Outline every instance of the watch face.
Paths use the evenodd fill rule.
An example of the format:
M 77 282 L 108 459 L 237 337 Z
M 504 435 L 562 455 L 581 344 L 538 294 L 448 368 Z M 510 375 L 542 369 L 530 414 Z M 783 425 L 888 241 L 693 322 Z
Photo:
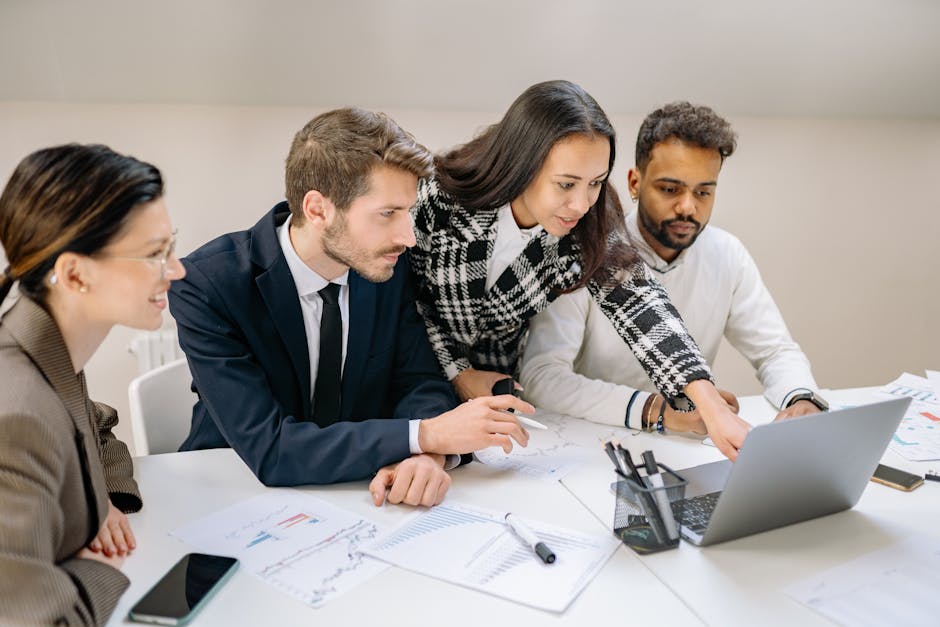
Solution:
M 822 411 L 828 411 L 829 407 L 827 402 L 819 396 L 814 393 L 804 393 L 796 395 L 792 398 L 788 406 L 792 406 L 796 402 L 803 400 L 809 401 Z

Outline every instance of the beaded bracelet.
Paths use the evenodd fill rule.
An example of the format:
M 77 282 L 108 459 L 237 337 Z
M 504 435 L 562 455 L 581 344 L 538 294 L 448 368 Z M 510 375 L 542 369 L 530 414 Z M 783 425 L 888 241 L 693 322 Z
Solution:
M 666 434 L 665 433 L 664 420 L 664 413 L 667 401 L 666 401 L 665 396 L 661 405 L 659 411 L 655 427 L 656 432 L 662 435 Z

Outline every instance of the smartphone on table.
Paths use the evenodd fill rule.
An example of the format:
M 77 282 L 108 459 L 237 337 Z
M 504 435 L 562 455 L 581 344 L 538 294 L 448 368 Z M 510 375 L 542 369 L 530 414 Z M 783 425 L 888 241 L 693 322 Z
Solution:
M 221 585 L 236 569 L 238 562 L 236 558 L 198 553 L 191 553 L 182 557 L 130 610 L 128 618 L 133 621 L 165 625 L 186 625 L 199 609 L 203 606 Z
M 924 478 L 916 474 L 911 473 L 895 468 L 879 463 L 871 479 L 874 482 L 889 486 L 904 491 L 910 491 L 923 484 Z

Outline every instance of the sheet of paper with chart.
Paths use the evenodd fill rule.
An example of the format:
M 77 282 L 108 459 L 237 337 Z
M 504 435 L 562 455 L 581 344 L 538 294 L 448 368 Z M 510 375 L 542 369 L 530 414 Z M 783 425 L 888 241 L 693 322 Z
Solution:
M 515 445 L 509 455 L 498 447 L 492 447 L 473 453 L 476 459 L 487 466 L 514 471 L 527 475 L 551 481 L 558 481 L 583 464 L 590 455 L 596 442 L 599 453 L 601 440 L 594 431 L 597 425 L 592 425 L 586 442 L 579 429 L 580 421 L 559 415 L 540 412 L 534 417 L 546 426 L 547 430 L 527 428 L 530 438 L 527 448 Z M 623 430 L 611 431 L 611 438 L 618 437 Z
M 361 547 L 363 552 L 400 567 L 541 609 L 562 612 L 598 572 L 617 548 L 619 541 L 608 533 L 587 534 L 526 520 L 537 536 L 556 553 L 556 562 L 547 565 L 503 523 L 504 514 L 452 502 L 446 502 L 420 515 L 396 529 Z
M 311 606 L 319 607 L 332 598 L 386 569 L 388 565 L 356 552 L 358 546 L 377 537 L 379 530 L 376 524 L 313 496 L 290 490 L 277 490 L 241 502 L 174 530 L 171 534 L 204 552 L 237 557 L 244 568 L 263 581 Z
M 931 380 L 908 373 L 903 373 L 899 378 L 883 387 L 879 392 L 884 395 L 910 397 L 912 401 L 890 443 L 890 449 L 910 461 L 927 461 L 940 459 L 940 399 L 935 392 Z
M 838 624 L 858 626 L 877 625 L 935 626 L 940 616 L 940 564 L 940 542 L 926 537 L 915 537 L 893 546 L 871 553 L 792 585 L 785 590 L 786 594 Z

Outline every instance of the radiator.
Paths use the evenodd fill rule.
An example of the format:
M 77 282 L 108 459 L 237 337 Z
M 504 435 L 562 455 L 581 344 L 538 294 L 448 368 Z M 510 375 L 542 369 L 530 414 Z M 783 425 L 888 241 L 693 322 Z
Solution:
M 133 337 L 128 350 L 137 357 L 139 375 L 162 365 L 166 364 L 185 356 L 180 348 L 175 327 L 156 331 L 138 333 Z

